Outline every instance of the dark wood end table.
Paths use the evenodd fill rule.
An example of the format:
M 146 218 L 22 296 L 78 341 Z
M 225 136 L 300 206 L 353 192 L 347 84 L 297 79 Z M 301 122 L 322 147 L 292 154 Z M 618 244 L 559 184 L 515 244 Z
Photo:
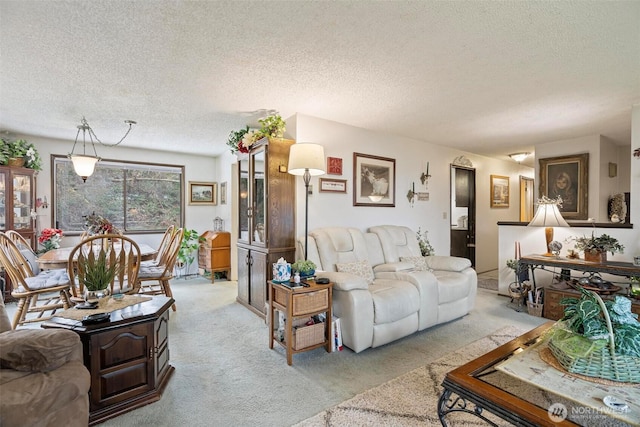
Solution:
M 86 325 L 82 325 L 81 321 L 58 317 L 54 317 L 42 325 L 43 328 L 60 328 L 73 330 L 80 336 L 83 347 L 85 365 L 90 372 L 91 376 L 89 425 L 95 425 L 121 414 L 159 400 L 169 379 L 174 371 L 174 367 L 169 364 L 168 327 L 170 307 L 174 302 L 173 297 L 155 296 L 151 299 L 122 309 L 111 311 L 109 322 Z

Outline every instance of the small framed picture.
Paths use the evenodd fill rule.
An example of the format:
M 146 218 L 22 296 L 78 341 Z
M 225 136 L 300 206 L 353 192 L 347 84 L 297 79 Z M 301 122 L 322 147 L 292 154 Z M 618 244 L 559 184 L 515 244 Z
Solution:
M 327 174 L 334 175 L 342 175 L 342 158 L 331 157 L 327 157 Z
M 189 181 L 189 205 L 217 205 L 217 183 L 213 182 L 199 182 Z
M 227 203 L 227 182 L 225 181 L 220 184 L 220 204 L 222 205 L 226 205 Z
M 347 189 L 347 180 L 335 179 L 320 178 L 320 192 L 327 192 L 346 193 Z
M 491 194 L 491 207 L 502 208 L 509 208 L 509 176 L 490 175 L 491 184 L 490 182 Z

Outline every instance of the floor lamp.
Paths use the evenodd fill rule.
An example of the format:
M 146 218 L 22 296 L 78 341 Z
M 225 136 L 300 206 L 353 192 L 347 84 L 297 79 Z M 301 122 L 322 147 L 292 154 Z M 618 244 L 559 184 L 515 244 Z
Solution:
M 308 209 L 309 185 L 311 176 L 317 176 L 325 174 L 325 163 L 324 150 L 321 145 L 308 143 L 298 143 L 291 146 L 290 149 L 288 169 L 288 173 L 294 175 L 303 176 L 305 187 L 305 236 L 304 259 L 307 260 L 308 250 L 307 252 L 308 242 Z
M 538 201 L 538 208 L 534 217 L 528 226 L 534 226 L 545 227 L 546 247 L 546 252 L 542 256 L 554 256 L 549 248 L 549 245 L 553 239 L 554 232 L 553 227 L 569 227 L 569 225 L 564 219 L 559 211 L 558 206 L 562 203 L 561 199 L 556 200 L 544 197 Z

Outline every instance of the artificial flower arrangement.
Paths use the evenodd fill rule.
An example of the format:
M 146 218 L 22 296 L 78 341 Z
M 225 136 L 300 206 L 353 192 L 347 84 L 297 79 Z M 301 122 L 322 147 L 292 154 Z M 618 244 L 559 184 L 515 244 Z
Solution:
M 120 230 L 113 225 L 109 220 L 99 215 L 93 213 L 85 217 L 85 226 L 87 231 L 91 234 L 120 234 Z
M 232 155 L 238 152 L 243 153 L 248 153 L 251 146 L 260 139 L 267 137 L 282 138 L 286 129 L 286 124 L 280 115 L 273 115 L 257 121 L 261 124 L 261 128 L 257 130 L 250 130 L 249 126 L 246 127 L 237 131 L 232 131 L 229 136 L 227 144 L 231 149 Z
M 52 228 L 46 228 L 42 230 L 42 231 L 37 241 L 43 246 L 43 252 L 47 252 L 51 250 L 60 248 L 60 243 L 64 232 L 60 229 Z

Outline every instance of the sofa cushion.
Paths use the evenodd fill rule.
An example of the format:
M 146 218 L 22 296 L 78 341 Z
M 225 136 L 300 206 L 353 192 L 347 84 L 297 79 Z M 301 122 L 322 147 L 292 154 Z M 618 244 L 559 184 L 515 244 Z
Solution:
M 22 329 L 9 331 L 0 334 L 0 367 L 12 369 L 19 371 L 35 371 L 46 372 L 58 368 L 68 361 L 75 351 L 81 339 L 75 332 L 66 330 L 52 330 L 48 331 L 42 330 Z
M 407 257 L 409 256 L 405 257 L 400 257 L 400 261 L 403 262 L 408 262 L 413 264 L 416 271 L 433 271 L 433 269 L 429 268 L 427 265 L 426 258 L 423 256 L 413 256 Z
M 447 271 L 439 271 L 435 270 L 433 274 L 435 275 L 438 281 L 438 303 L 441 304 L 447 303 L 463 299 L 469 296 L 470 292 L 469 282 L 466 276 L 462 273 Z
M 381 324 L 393 322 L 404 318 L 418 311 L 420 303 L 419 293 L 416 287 L 409 283 L 395 280 L 385 279 L 378 279 L 368 288 L 372 295 L 374 307 L 374 324 Z
M 467 258 L 448 256 L 427 256 L 426 259 L 427 265 L 434 270 L 456 271 L 457 272 L 463 271 L 465 269 L 471 267 L 471 261 Z
M 358 276 L 364 278 L 367 283 L 370 284 L 374 281 L 374 275 L 373 270 L 371 266 L 367 260 L 361 260 L 356 262 L 348 263 L 340 263 L 336 264 L 336 268 L 338 272 L 350 273 Z

